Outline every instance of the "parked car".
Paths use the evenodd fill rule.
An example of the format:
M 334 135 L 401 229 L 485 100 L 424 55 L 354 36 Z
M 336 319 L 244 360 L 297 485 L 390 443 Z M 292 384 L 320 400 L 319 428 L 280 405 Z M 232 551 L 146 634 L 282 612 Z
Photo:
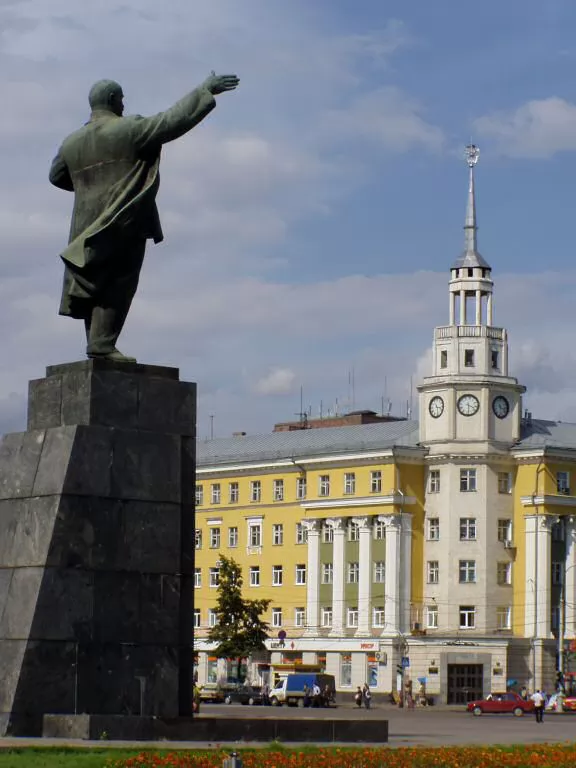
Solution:
M 225 699 L 225 692 L 217 683 L 205 683 L 200 689 L 199 700 L 205 702 L 222 703 Z
M 226 704 L 239 703 L 243 705 L 253 705 L 262 704 L 263 699 L 262 694 L 262 688 L 248 685 L 240 685 L 235 688 L 226 691 L 224 700 Z
M 279 706 L 283 704 L 290 706 L 296 706 L 303 707 L 305 703 L 304 688 L 306 687 L 311 691 L 316 684 L 323 693 L 327 687 L 330 693 L 330 700 L 334 700 L 335 686 L 335 679 L 333 675 L 321 673 L 289 673 L 286 678 L 278 681 L 270 692 L 270 702 L 272 706 Z
M 472 701 L 467 704 L 467 711 L 477 716 L 487 713 L 511 713 L 518 717 L 534 710 L 534 703 L 530 700 L 527 701 L 521 698 L 517 693 L 511 692 L 505 693 L 494 693 L 481 700 Z
M 572 695 L 565 695 L 563 702 L 563 711 L 576 711 L 576 696 Z M 550 696 L 546 705 L 546 710 L 551 711 L 556 711 L 558 707 L 558 695 L 555 693 Z

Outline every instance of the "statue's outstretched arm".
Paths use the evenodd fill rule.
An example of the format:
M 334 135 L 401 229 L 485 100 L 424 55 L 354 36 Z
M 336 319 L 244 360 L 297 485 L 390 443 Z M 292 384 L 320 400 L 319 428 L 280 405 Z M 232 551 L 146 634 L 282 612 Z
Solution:
M 67 166 L 59 151 L 52 163 L 49 174 L 49 180 L 54 186 L 67 191 L 74 191 L 72 180 Z

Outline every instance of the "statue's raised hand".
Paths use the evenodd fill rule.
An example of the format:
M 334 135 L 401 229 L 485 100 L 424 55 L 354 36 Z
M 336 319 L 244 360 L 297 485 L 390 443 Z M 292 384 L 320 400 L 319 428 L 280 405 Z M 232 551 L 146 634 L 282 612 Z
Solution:
M 213 71 L 210 76 L 205 80 L 204 85 L 214 96 L 224 92 L 236 89 L 239 83 L 239 78 L 235 75 L 216 75 Z

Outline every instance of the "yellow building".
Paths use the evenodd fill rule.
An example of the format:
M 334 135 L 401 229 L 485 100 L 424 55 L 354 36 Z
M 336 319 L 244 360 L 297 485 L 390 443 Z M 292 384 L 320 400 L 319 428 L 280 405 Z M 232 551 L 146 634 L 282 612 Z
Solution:
M 218 681 L 227 676 L 226 662 L 217 660 L 205 635 L 214 618 L 220 552 L 242 565 L 246 597 L 270 598 L 268 653 L 253 661 L 247 675 L 255 682 L 271 682 L 274 676 L 295 668 L 321 669 L 335 675 L 338 690 L 346 692 L 367 681 L 376 692 L 392 692 L 410 679 L 416 692 L 425 681 L 426 693 L 453 704 L 505 689 L 510 681 L 552 691 L 558 665 L 567 670 L 568 657 L 560 640 L 576 635 L 576 497 L 570 481 L 576 466 L 576 425 L 535 420 L 522 409 L 523 386 L 509 374 L 507 330 L 493 325 L 493 285 L 490 267 L 477 249 L 474 177 L 477 148 L 468 147 L 470 173 L 464 252 L 450 268 L 448 325 L 434 329 L 433 372 L 419 384 L 420 422 L 398 420 L 282 431 L 256 436 L 241 435 L 198 443 L 195 619 L 199 682 Z

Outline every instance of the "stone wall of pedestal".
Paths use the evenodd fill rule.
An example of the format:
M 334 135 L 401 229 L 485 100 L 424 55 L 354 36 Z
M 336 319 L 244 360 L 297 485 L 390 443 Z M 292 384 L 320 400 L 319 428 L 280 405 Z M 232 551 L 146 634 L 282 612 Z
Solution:
M 41 732 L 42 716 L 47 713 L 170 716 L 190 716 L 192 686 L 196 385 L 179 381 L 178 369 L 89 360 L 47 368 L 47 377 L 30 383 L 27 432 L 5 435 L 0 444 L 0 734 L 36 735 Z

